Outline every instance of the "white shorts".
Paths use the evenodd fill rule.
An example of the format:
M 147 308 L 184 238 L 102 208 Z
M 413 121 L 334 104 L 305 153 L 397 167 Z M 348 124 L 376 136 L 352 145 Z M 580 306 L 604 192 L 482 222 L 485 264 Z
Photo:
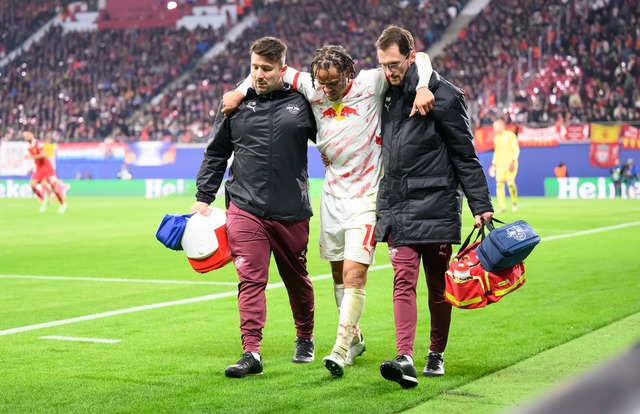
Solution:
M 341 261 L 345 259 L 369 265 L 373 264 L 375 251 L 374 232 L 376 221 L 376 196 L 374 195 L 351 199 L 345 198 L 336 198 L 323 192 L 320 210 L 320 254 L 322 259 L 330 261 Z

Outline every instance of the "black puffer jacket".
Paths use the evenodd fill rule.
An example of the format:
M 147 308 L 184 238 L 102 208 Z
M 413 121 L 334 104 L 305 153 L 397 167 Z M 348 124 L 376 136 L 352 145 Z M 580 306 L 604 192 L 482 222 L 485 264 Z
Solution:
M 393 245 L 404 245 L 430 243 L 460 243 L 461 227 L 462 191 L 466 195 L 471 210 L 474 215 L 493 210 L 486 179 L 472 143 L 472 136 L 463 91 L 447 81 L 434 72 L 428 86 L 435 96 L 435 105 L 425 118 L 417 114 L 408 118 L 411 111 L 418 79 L 416 68 L 413 64 L 406 73 L 403 85 L 391 88 L 386 92 L 382 120 L 382 136 L 384 171 L 377 200 L 378 221 L 375 233 L 375 241 L 386 241 L 391 234 Z
M 311 108 L 303 96 L 286 84 L 283 89 L 264 95 L 258 95 L 252 87 L 243 101 L 229 118 L 218 113 L 212 132 L 212 139 L 205 151 L 204 158 L 196 180 L 197 187 L 196 200 L 208 203 L 212 202 L 223 178 L 229 157 L 234 156 L 225 188 L 227 208 L 232 201 L 238 208 L 265 219 L 285 221 L 295 221 L 312 217 L 312 211 L 310 202 L 307 163 L 307 141 L 311 140 L 315 142 L 316 128 Z

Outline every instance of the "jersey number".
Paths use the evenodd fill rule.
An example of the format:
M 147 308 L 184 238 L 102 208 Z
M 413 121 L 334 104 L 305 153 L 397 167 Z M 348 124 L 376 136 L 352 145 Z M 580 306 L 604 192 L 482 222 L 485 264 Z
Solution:
M 374 226 L 373 226 L 369 224 L 365 224 L 366 232 L 363 242 L 363 246 L 365 247 L 365 250 L 370 251 L 369 247 L 375 247 L 374 234 Z

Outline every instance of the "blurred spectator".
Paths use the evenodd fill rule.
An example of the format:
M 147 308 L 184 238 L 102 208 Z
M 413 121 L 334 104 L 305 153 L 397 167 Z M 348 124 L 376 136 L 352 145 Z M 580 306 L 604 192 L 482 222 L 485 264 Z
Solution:
M 622 168 L 618 159 L 616 159 L 615 164 L 610 170 L 610 176 L 614 185 L 615 193 L 615 197 L 621 197 Z
M 621 169 L 622 181 L 626 186 L 629 199 L 630 198 L 635 198 L 636 196 L 635 185 L 638 179 L 638 172 L 633 159 L 629 158 L 626 163 Z
M 557 166 L 556 166 L 554 170 L 554 174 L 556 178 L 565 178 L 569 177 L 566 165 L 562 162 L 559 162 Z
M 118 179 L 123 180 L 131 180 L 133 177 L 132 173 L 129 170 L 126 164 L 122 164 L 121 168 L 120 169 L 116 174 Z

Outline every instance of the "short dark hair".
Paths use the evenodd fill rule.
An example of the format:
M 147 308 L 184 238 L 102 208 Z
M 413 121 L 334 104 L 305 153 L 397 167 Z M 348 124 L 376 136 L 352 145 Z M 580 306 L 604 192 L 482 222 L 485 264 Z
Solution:
M 279 61 L 282 67 L 285 64 L 286 58 L 287 47 L 281 39 L 271 36 L 266 36 L 256 40 L 251 47 L 251 52 L 259 56 L 264 57 L 270 61 Z
M 316 50 L 311 65 L 311 71 L 312 80 L 315 85 L 315 72 L 318 70 L 328 70 L 332 66 L 336 68 L 341 77 L 347 72 L 349 78 L 354 78 L 355 74 L 354 63 L 351 57 L 341 45 L 327 45 Z
M 397 45 L 401 54 L 405 55 L 414 50 L 415 46 L 414 39 L 411 33 L 407 30 L 395 25 L 391 25 L 386 28 L 383 31 L 376 42 L 376 48 L 382 50 L 386 50 L 395 44 Z

